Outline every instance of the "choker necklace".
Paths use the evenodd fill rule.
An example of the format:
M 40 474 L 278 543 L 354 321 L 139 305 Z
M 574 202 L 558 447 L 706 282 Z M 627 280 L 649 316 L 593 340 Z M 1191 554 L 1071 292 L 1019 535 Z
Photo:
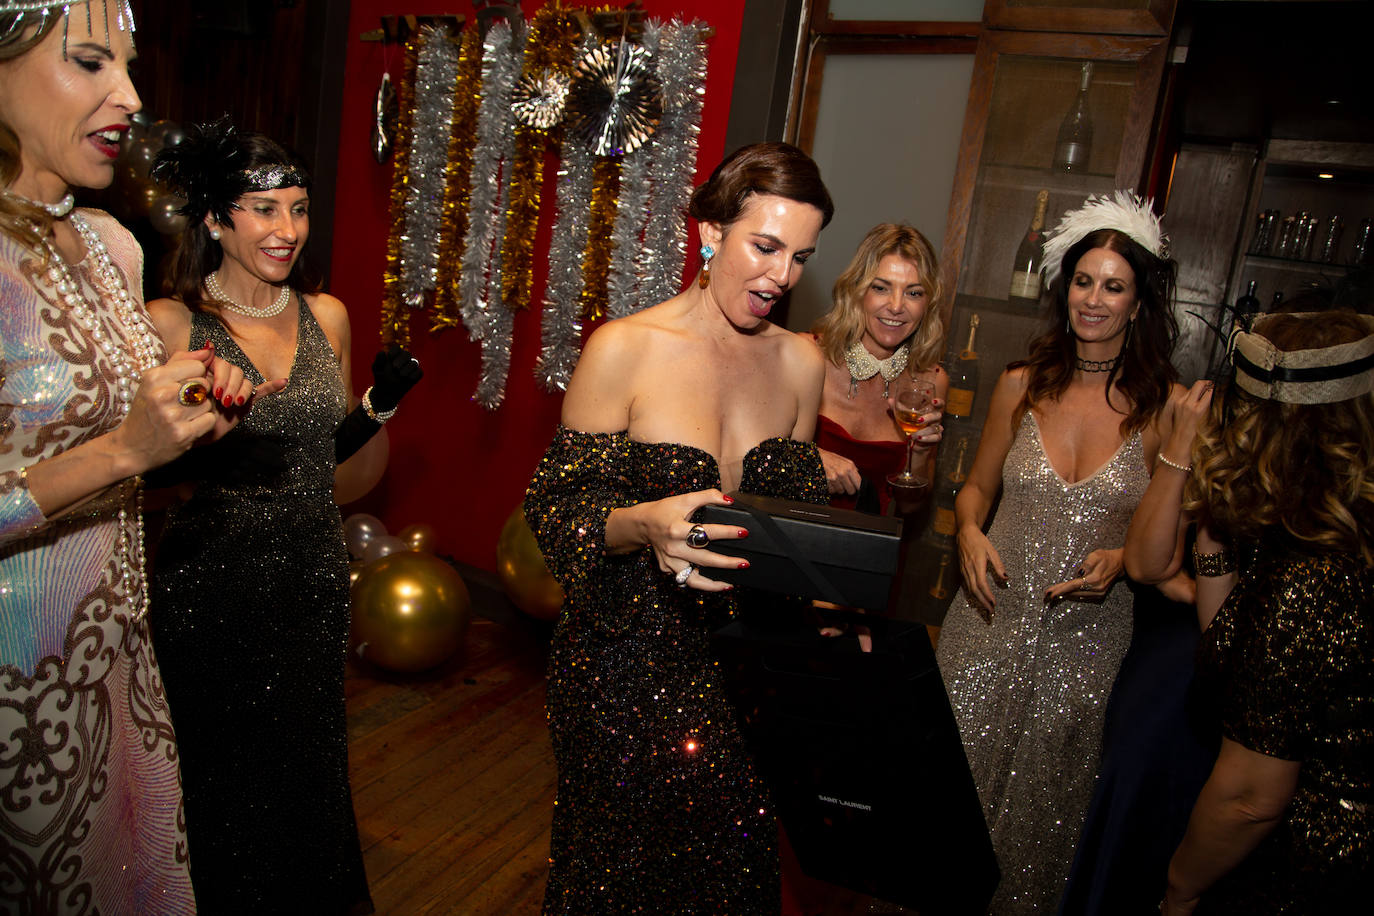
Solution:
M 1108 372 L 1119 366 L 1123 355 L 1119 354 L 1111 360 L 1098 361 L 1085 359 L 1081 357 L 1075 357 L 1075 369 L 1088 373 L 1095 373 Z
M 856 396 L 858 383 L 881 373 L 884 382 L 883 397 L 887 398 L 889 394 L 889 383 L 907 367 L 908 351 L 905 346 L 899 347 L 892 356 L 884 360 L 879 360 L 866 349 L 860 338 L 845 351 L 845 361 L 851 376 L 848 396 L 851 400 Z
M 262 309 L 243 305 L 228 296 L 219 284 L 216 271 L 206 276 L 204 286 L 210 297 L 224 308 L 242 315 L 257 318 L 270 318 L 281 314 L 287 306 L 290 296 L 290 285 L 284 283 L 274 303 Z
M 55 219 L 61 219 L 70 214 L 74 207 L 75 202 L 74 195 L 70 192 L 66 193 L 58 202 L 50 204 L 30 199 L 6 189 L 4 193 L 10 198 L 43 210 Z

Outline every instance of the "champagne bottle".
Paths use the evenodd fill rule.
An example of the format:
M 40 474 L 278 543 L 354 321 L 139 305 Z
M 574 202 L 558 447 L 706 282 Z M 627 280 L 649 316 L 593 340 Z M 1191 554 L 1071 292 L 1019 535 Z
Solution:
M 1042 189 L 1037 195 L 1034 213 L 1027 233 L 1021 240 L 1016 252 L 1012 269 L 1009 294 L 1010 299 L 1038 303 L 1041 291 L 1041 269 L 1043 261 L 1043 228 L 1048 199 L 1048 191 Z
M 1256 295 L 1257 281 L 1251 280 L 1247 290 L 1235 303 L 1235 308 L 1238 315 L 1242 317 L 1250 317 L 1258 313 L 1260 309 L 1260 302 Z
M 975 335 L 981 319 L 976 313 L 970 317 L 967 344 L 955 360 L 950 372 L 951 380 L 944 414 L 953 418 L 967 420 L 972 416 L 975 397 L 977 392 L 979 376 L 978 355 L 975 349 Z
M 1053 161 L 1053 168 L 1061 171 L 1076 172 L 1084 170 L 1088 164 L 1093 128 L 1088 105 L 1088 91 L 1093 68 L 1093 63 L 1089 61 L 1082 64 L 1079 90 L 1075 99 L 1060 125 L 1056 140 Z
M 955 501 L 960 488 L 966 477 L 965 464 L 969 442 L 969 436 L 962 436 L 957 445 L 956 460 L 952 470 L 937 480 L 934 497 L 934 516 L 931 524 L 933 539 L 943 546 L 953 545 L 956 533 L 955 510 Z
M 952 557 L 952 549 L 941 552 L 940 563 L 935 583 L 928 591 L 929 596 L 939 602 L 950 597 L 952 592 L 949 586 L 949 567 Z

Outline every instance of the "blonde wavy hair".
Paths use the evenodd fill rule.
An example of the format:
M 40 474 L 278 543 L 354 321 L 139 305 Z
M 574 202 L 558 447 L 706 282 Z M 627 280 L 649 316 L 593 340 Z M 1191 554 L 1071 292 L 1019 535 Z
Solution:
M 1290 404 L 1253 397 L 1234 385 L 1214 399 L 1209 418 L 1194 444 L 1192 458 L 1196 473 L 1189 479 L 1184 506 L 1232 538 L 1263 540 L 1281 532 L 1290 540 L 1324 550 L 1357 554 L 1374 565 L 1374 391 L 1342 402 L 1312 405 Z M 1281 351 L 1323 348 L 1362 339 L 1369 331 L 1354 311 L 1332 310 L 1315 320 L 1286 315 L 1274 316 L 1263 323 L 1262 334 Z
M 29 12 L 0 14 L 0 35 L 7 36 L 0 43 L 0 64 L 16 59 L 40 44 L 62 19 L 62 15 Z M 41 242 L 51 229 L 52 218 L 43 210 L 5 195 L 0 195 L 0 231 L 36 251 L 44 252 Z M 7 188 L 16 180 L 21 170 L 21 141 L 10 125 L 0 119 L 0 187 Z
M 848 265 L 835 281 L 832 297 L 833 307 L 811 328 L 828 360 L 839 367 L 845 364 L 845 351 L 863 336 L 866 320 L 863 305 L 863 297 L 885 257 L 894 254 L 914 264 L 927 293 L 926 311 L 918 328 L 908 340 L 908 366 L 915 371 L 926 371 L 935 367 L 942 355 L 945 331 L 939 308 L 943 292 L 936 255 L 930 242 L 911 225 L 885 223 L 873 227 L 862 240 Z

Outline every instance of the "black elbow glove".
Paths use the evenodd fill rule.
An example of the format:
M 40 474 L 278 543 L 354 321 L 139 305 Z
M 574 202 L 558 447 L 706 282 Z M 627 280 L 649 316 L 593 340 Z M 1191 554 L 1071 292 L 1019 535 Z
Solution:
M 364 397 L 366 406 L 361 404 L 347 415 L 335 432 L 335 462 L 341 464 L 367 443 L 396 408 L 402 398 L 424 375 L 419 363 L 407 350 L 394 343 L 374 357 L 372 368 L 374 383 Z

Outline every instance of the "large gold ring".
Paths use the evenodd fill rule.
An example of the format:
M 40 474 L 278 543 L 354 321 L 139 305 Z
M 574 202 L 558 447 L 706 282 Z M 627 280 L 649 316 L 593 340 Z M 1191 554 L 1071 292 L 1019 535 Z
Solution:
M 185 382 L 180 386 L 177 397 L 178 403 L 187 407 L 199 405 L 207 399 L 209 391 L 203 380 L 199 379 L 193 379 Z

